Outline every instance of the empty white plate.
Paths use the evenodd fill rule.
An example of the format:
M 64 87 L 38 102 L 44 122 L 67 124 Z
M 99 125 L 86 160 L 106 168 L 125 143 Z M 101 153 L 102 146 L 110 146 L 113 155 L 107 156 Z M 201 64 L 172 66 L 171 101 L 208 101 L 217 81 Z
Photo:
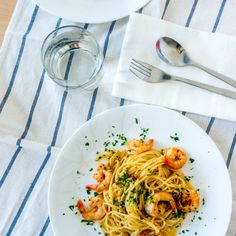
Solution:
M 132 12 L 136 11 L 151 0 L 65 0 L 34 0 L 41 8 L 53 14 L 72 21 L 86 23 L 100 23 L 107 22 L 119 19 L 129 15 Z

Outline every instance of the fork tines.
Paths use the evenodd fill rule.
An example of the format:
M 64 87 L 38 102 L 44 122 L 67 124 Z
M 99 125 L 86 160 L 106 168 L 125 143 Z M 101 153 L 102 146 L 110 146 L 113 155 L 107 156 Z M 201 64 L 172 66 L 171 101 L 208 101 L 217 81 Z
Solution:
M 149 68 L 144 65 L 143 64 L 143 63 L 135 59 L 132 59 L 130 65 L 129 70 L 138 77 L 140 77 L 140 74 L 144 75 L 142 76 L 150 77 L 151 75 L 152 69 Z

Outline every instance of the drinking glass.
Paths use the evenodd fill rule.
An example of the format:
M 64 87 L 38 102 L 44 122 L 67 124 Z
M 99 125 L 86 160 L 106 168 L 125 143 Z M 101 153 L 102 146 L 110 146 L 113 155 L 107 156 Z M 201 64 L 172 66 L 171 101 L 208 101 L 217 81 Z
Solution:
M 50 78 L 58 84 L 65 87 L 70 88 L 79 88 L 87 90 L 93 89 L 97 87 L 100 80 L 102 76 L 103 55 L 97 41 L 93 35 L 87 30 L 81 27 L 77 26 L 65 26 L 57 29 L 50 33 L 46 38 L 43 43 L 41 50 L 41 57 L 43 65 L 46 71 Z

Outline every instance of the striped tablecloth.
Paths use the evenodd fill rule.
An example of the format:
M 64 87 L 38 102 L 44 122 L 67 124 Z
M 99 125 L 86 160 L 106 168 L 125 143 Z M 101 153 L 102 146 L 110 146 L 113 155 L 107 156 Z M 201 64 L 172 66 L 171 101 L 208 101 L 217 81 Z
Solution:
M 133 102 L 111 97 L 111 91 L 113 79 L 115 75 L 122 43 L 128 18 L 104 24 L 94 25 L 83 25 L 96 36 L 102 48 L 105 59 L 105 74 L 100 86 L 91 93 L 82 94 L 75 90 L 64 90 L 49 79 L 42 67 L 40 59 L 40 49 L 42 41 L 49 32 L 62 25 L 75 24 L 51 15 L 45 12 L 29 0 L 19 0 L 5 36 L 0 55 L 0 194 L 0 235 L 53 235 L 48 215 L 47 202 L 47 193 L 49 177 L 59 150 L 74 131 L 93 116 L 109 108 L 130 104 Z M 230 0 L 206 1 L 202 0 L 155 0 L 139 11 L 151 15 L 185 26 L 207 31 L 236 35 L 236 0 Z M 204 129 L 216 143 L 223 155 L 231 176 L 234 197 L 232 218 L 227 235 L 235 236 L 236 228 L 236 123 L 218 119 L 190 114 L 183 111 L 183 115 L 187 116 Z

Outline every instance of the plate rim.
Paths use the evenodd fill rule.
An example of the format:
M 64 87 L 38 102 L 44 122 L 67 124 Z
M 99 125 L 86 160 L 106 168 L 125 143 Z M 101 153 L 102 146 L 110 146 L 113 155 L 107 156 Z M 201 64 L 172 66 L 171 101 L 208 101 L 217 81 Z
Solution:
M 49 217 L 51 221 L 52 230 L 55 236 L 56 234 L 54 228 L 51 211 L 51 207 L 50 194 L 52 190 L 51 189 L 53 175 L 54 175 L 57 164 L 61 158 L 61 156 L 64 151 L 66 147 L 80 131 L 82 129 L 98 117 L 102 116 L 107 113 L 109 113 L 115 110 L 127 109 L 130 107 L 144 107 L 156 109 L 158 110 L 170 112 L 175 114 L 183 119 L 188 121 L 189 122 L 194 126 L 201 130 L 203 134 L 207 137 L 214 147 L 219 154 L 220 155 L 220 159 L 225 168 L 227 177 L 227 183 L 229 186 L 229 190 L 228 188 L 230 200 L 230 208 L 228 214 L 228 219 L 226 219 L 227 223 L 227 227 L 225 227 L 225 236 L 227 232 L 229 227 L 232 214 L 233 201 L 232 184 L 228 169 L 225 165 L 225 161 L 221 152 L 218 147 L 213 140 L 199 125 L 189 118 L 180 114 L 180 113 L 174 110 L 159 106 L 155 105 L 143 104 L 129 104 L 131 105 L 120 106 L 111 108 L 101 112 L 92 117 L 90 120 L 86 121 L 77 129 L 75 131 L 67 140 L 57 155 L 56 160 L 52 169 L 51 174 L 49 179 L 48 190 L 47 198 L 48 204 L 48 209 Z
M 47 12 L 55 16 L 57 16 L 67 20 L 79 23 L 98 24 L 112 22 L 112 21 L 121 19 L 125 17 L 128 17 L 131 13 L 136 11 L 150 2 L 152 0 L 141 0 L 144 2 L 138 5 L 137 6 L 133 11 L 126 13 L 122 13 L 115 17 L 102 17 L 100 20 L 96 18 L 94 21 L 91 17 L 85 18 L 83 19 L 79 17 L 79 15 L 78 13 L 78 17 L 72 16 L 70 17 L 66 16 L 67 14 L 59 16 L 56 12 L 51 9 L 48 9 L 45 4 L 41 4 L 41 0 L 31 0 L 42 9 Z

